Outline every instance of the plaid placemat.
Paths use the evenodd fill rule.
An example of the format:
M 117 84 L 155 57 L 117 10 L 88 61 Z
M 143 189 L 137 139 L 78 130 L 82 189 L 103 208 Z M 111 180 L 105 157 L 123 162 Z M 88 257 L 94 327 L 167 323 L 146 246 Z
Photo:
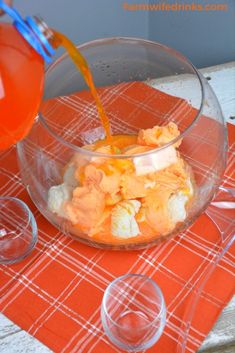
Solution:
M 150 249 L 138 251 L 119 252 L 105 251 L 89 247 L 79 243 L 64 235 L 45 220 L 32 203 L 22 184 L 16 160 L 16 152 L 14 147 L 0 155 L 0 196 L 16 196 L 27 203 L 35 215 L 39 230 L 39 240 L 33 253 L 21 263 L 9 266 L 0 266 L 0 310 L 14 322 L 56 352 L 103 353 L 122 352 L 109 342 L 103 331 L 100 316 L 100 305 L 104 291 L 110 281 L 126 273 L 137 273 L 144 274 L 154 279 L 162 289 L 167 307 L 167 322 L 162 338 L 147 352 L 160 353 L 176 353 L 177 342 L 182 329 L 182 320 L 193 288 L 200 280 L 213 259 L 221 250 L 221 240 L 219 232 L 213 223 L 206 215 L 202 215 L 188 230 L 171 240 Z M 221 311 L 230 299 L 234 291 L 233 263 L 235 252 L 234 246 L 222 259 L 202 292 L 192 323 L 188 338 L 187 351 L 192 353 L 196 351 L 212 327 Z M 137 129 L 145 126 L 136 126 L 144 110 L 148 109 L 149 116 L 159 110 L 158 116 L 167 114 L 166 108 L 171 100 L 170 110 L 180 114 L 190 114 L 190 110 L 181 99 L 162 94 L 162 105 L 157 107 L 151 106 L 151 99 L 145 106 L 143 97 L 138 96 L 137 89 L 128 92 L 128 100 L 123 99 L 125 95 L 120 87 L 116 90 L 117 96 L 121 93 L 123 103 L 117 101 L 113 92 L 110 101 L 107 90 L 102 91 L 102 100 L 109 100 L 110 106 L 133 116 L 133 122 Z M 235 188 L 235 178 L 233 164 L 235 127 L 228 125 L 230 141 L 228 156 L 228 164 L 222 185 Z M 232 210 L 224 211 L 214 209 L 213 216 L 223 221 L 224 239 L 229 238 L 234 230 L 234 214 Z M 70 98 L 74 103 L 72 107 L 64 97 L 59 99 L 65 102 L 64 106 L 77 112 L 82 112 L 81 119 L 87 108 L 87 96 L 84 102 L 80 95 L 74 95 Z M 94 106 L 89 105 L 89 113 L 94 116 L 93 123 L 96 119 Z M 142 101 L 142 106 L 136 109 L 135 103 L 137 99 Z M 202 138 L 202 148 L 210 131 L 205 130 L 205 139 Z M 139 92 L 144 96 L 149 87 Z M 123 85 L 126 91 L 128 87 Z

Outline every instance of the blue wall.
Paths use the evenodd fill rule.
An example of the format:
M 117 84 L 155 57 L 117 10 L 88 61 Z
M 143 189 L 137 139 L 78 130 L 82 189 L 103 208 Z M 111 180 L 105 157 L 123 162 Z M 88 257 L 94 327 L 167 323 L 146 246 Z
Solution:
M 178 3 L 188 3 L 192 2 L 204 4 L 210 4 L 223 3 L 228 5 L 228 11 L 212 11 L 208 12 L 204 11 L 195 11 L 164 12 L 149 11 L 149 39 L 161 42 L 181 52 L 192 61 L 195 66 L 202 67 L 219 64 L 230 61 L 235 60 L 235 0 L 200 0 L 194 1 L 190 0 L 178 1 Z M 175 3 L 175 0 L 168 0 L 167 3 Z
M 134 17 L 132 13 L 123 10 L 122 4 L 123 0 L 15 0 L 14 5 L 25 15 L 31 14 L 40 15 L 46 21 L 48 25 L 57 29 L 69 36 L 74 42 L 78 44 L 95 39 L 104 37 L 121 36 L 134 36 L 148 38 L 148 13 L 141 12 L 136 14 Z
M 235 60 L 235 0 L 128 0 L 15 0 L 14 5 L 25 15 L 33 14 L 42 16 L 49 26 L 56 28 L 70 37 L 74 42 L 78 44 L 98 38 L 116 36 L 129 36 L 146 38 L 160 42 L 174 48 L 182 53 L 186 56 L 198 67 L 203 67 Z M 164 12 L 162 11 L 130 11 L 124 10 L 122 5 L 125 1 L 129 4 L 144 3 L 175 3 L 182 4 L 195 2 L 204 4 L 225 3 L 228 5 L 228 11 L 201 12 L 177 11 Z

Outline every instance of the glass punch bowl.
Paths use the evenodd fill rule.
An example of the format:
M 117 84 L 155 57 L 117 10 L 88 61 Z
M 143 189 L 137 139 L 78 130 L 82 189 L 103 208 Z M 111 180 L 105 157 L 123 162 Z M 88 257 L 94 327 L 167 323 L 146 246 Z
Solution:
M 82 242 L 96 247 L 112 249 L 139 249 L 155 245 L 181 232 L 191 225 L 207 207 L 217 190 L 224 172 L 226 161 L 227 137 L 225 124 L 218 101 L 207 81 L 184 56 L 170 48 L 153 42 L 131 38 L 110 38 L 87 43 L 79 47 L 88 62 L 91 69 L 96 87 L 100 90 L 102 103 L 110 121 L 111 129 L 114 135 L 132 134 L 134 144 L 121 151 L 117 147 L 113 153 L 108 146 L 101 148 L 81 148 L 104 138 L 104 132 L 101 126 L 94 102 L 91 97 L 83 78 L 66 53 L 47 69 L 45 77 L 45 95 L 38 115 L 30 134 L 17 145 L 19 163 L 24 184 L 37 207 L 47 220 L 65 233 Z M 151 129 L 155 126 L 168 127 L 167 133 L 179 129 L 172 137 L 152 145 L 143 148 L 136 144 L 136 136 L 141 129 Z M 155 138 L 158 139 L 163 130 L 156 128 Z M 142 130 L 142 140 L 145 135 Z M 146 130 L 151 134 L 152 130 Z

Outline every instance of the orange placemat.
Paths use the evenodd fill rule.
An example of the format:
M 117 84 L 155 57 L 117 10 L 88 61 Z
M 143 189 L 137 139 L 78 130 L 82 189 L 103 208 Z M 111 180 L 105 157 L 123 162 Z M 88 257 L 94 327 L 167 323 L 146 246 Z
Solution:
M 81 244 L 64 235 L 45 220 L 32 203 L 21 181 L 16 159 L 16 152 L 14 147 L 0 155 L 0 196 L 16 196 L 25 201 L 31 208 L 37 221 L 39 230 L 39 238 L 36 248 L 31 255 L 21 263 L 9 266 L 0 266 L 0 311 L 14 322 L 56 352 L 112 353 L 121 351 L 112 345 L 104 334 L 100 318 L 100 306 L 104 290 L 110 281 L 125 273 L 140 273 L 151 277 L 157 282 L 163 291 L 167 307 L 167 324 L 163 334 L 157 344 L 147 351 L 154 353 L 176 353 L 177 341 L 182 329 L 181 324 L 192 289 L 198 282 L 218 251 L 221 251 L 220 236 L 215 226 L 206 215 L 202 215 L 187 231 L 156 247 L 146 250 L 126 252 L 116 252 L 99 250 Z M 193 319 L 188 338 L 187 351 L 192 353 L 196 351 L 212 327 L 221 311 L 228 302 L 234 292 L 233 262 L 235 251 L 234 246 L 221 260 L 203 291 Z M 128 100 L 118 101 L 119 91 L 117 96 L 113 95 L 110 105 L 136 117 L 135 98 L 142 99 L 136 96 L 137 92 L 132 85 L 128 93 Z M 230 144 L 228 155 L 228 164 L 223 182 L 225 186 L 234 187 L 235 182 L 232 156 L 234 152 L 234 126 L 228 125 Z M 223 221 L 224 238 L 229 237 L 234 229 L 233 212 L 216 210 L 214 216 Z M 158 109 L 159 113 L 166 114 L 166 102 L 172 101 L 171 111 L 178 103 L 177 98 L 162 94 L 162 104 L 147 111 L 149 116 Z M 67 109 L 84 111 L 88 104 L 79 97 L 79 103 Z M 143 103 L 138 109 L 139 118 L 144 117 L 146 107 Z M 186 108 L 183 103 L 181 109 L 176 110 L 178 115 Z M 147 95 L 144 89 L 141 94 Z

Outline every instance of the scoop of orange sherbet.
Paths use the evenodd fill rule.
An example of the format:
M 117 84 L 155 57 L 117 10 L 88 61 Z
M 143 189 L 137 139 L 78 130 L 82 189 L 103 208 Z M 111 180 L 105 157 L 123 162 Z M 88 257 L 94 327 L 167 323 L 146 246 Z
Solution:
M 75 188 L 73 192 L 73 196 L 71 201 L 66 202 L 65 206 L 65 210 L 66 214 L 73 224 L 80 224 L 81 228 L 85 228 L 89 229 L 95 226 L 100 219 L 104 211 L 105 207 L 105 194 L 93 186 L 86 186 L 84 187 L 79 187 Z
M 143 176 L 138 176 L 134 173 L 130 174 L 126 174 L 122 175 L 121 180 L 121 193 L 124 200 L 140 198 L 146 197 L 148 188 L 147 190 L 146 184 L 148 184 L 148 180 L 147 177 Z
M 156 185 L 161 186 L 163 189 L 164 187 L 172 191 L 173 192 L 183 189 L 186 187 L 188 178 L 189 177 L 185 163 L 182 158 L 178 158 L 176 163 L 173 164 L 166 168 L 155 173 L 150 174 L 149 177 L 152 181 L 154 181 Z
M 180 135 L 180 132 L 176 124 L 172 122 L 170 122 L 170 123 L 164 126 L 156 126 L 150 129 L 140 130 L 138 136 L 137 143 L 141 145 L 145 145 L 154 147 L 158 147 L 162 146 L 171 141 Z M 175 145 L 176 148 L 180 145 L 181 141 L 178 141 Z
M 116 170 L 110 170 L 110 171 L 109 175 L 105 175 L 107 174 L 101 169 L 91 164 L 85 167 L 84 174 L 84 185 L 88 185 L 92 184 L 98 186 L 101 190 L 102 192 L 112 194 L 116 194 L 120 189 L 120 183 L 121 173 Z
M 155 230 L 157 234 L 165 234 L 172 230 L 174 226 L 168 214 L 168 210 L 167 205 L 171 194 L 171 190 L 167 188 L 157 187 L 148 194 L 143 201 L 143 206 L 146 220 L 150 227 Z

